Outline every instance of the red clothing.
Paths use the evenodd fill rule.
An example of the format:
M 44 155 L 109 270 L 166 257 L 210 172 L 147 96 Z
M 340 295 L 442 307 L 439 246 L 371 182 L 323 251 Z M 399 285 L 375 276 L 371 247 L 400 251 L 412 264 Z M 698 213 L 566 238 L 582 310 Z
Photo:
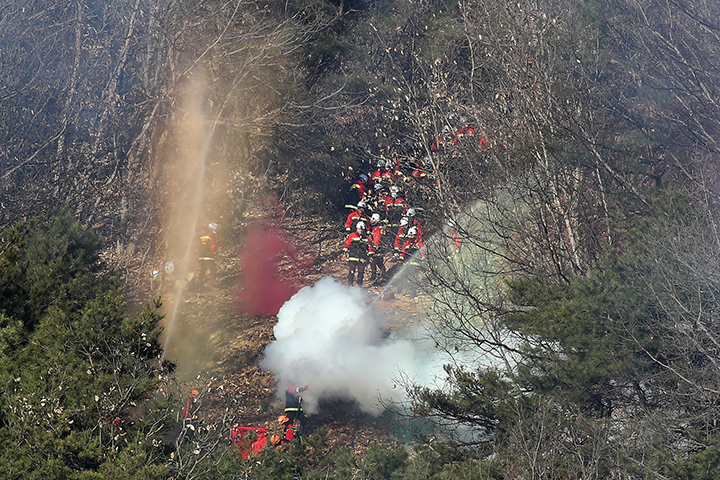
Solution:
M 422 229 L 420 224 L 417 220 L 413 219 L 409 227 L 415 227 L 417 231 L 417 237 L 418 241 L 422 242 Z
M 399 178 L 398 174 L 392 170 L 384 170 L 381 176 L 382 181 L 389 184 L 393 184 L 396 183 Z
M 348 260 L 353 261 L 359 261 L 363 262 L 366 261 L 367 257 L 373 253 L 372 246 L 367 235 L 358 233 L 358 231 L 354 231 L 348 235 L 344 245 L 344 251 L 348 253 Z
M 408 226 L 400 225 L 397 233 L 395 238 L 394 247 L 397 252 L 401 251 L 403 245 L 407 238 L 407 234 Z
M 210 230 L 210 231 L 201 235 L 200 240 L 200 247 L 199 256 L 201 259 L 206 258 L 210 259 L 214 258 L 216 251 L 216 236 L 214 231 Z
M 379 223 L 371 226 L 371 232 L 370 230 L 371 238 L 371 246 L 374 252 L 378 252 L 381 245 L 382 237 L 382 227 Z
M 400 196 L 394 198 L 390 195 L 388 195 L 382 198 L 385 205 L 386 214 L 391 215 L 392 212 L 396 212 L 401 209 L 403 216 L 406 212 L 406 203 L 404 198 Z
M 369 220 L 365 214 L 358 211 L 354 209 L 347 217 L 345 227 L 347 232 L 353 231 L 358 221 L 363 221 L 367 224 L 369 224 Z
M 425 257 L 425 253 L 423 244 L 422 240 L 418 239 L 417 237 L 413 238 L 408 237 L 402 247 L 400 256 L 403 261 L 408 257 L 412 256 L 415 252 L 419 250 L 421 255 L 421 259 Z

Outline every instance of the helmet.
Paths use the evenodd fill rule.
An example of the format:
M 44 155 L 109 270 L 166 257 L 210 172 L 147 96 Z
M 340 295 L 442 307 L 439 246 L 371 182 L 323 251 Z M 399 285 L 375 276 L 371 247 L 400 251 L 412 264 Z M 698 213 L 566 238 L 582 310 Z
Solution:
M 407 235 L 409 236 L 413 236 L 417 235 L 417 228 L 415 227 L 410 227 L 408 230 Z
M 368 183 L 369 179 L 368 175 L 364 174 L 360 174 L 359 177 L 360 180 L 364 183 Z
M 357 204 L 357 208 L 367 208 L 367 204 L 366 202 L 361 200 Z
M 380 220 L 380 216 L 378 213 L 374 213 L 371 217 L 371 223 L 373 223 L 374 224 L 379 222 Z
M 400 190 L 398 186 L 394 185 L 393 184 L 390 188 L 390 192 L 393 193 L 399 193 Z
M 378 161 L 377 166 L 378 168 L 382 168 L 386 166 L 386 163 L 384 159 L 382 159 Z
M 218 227 L 217 223 L 213 223 L 215 222 L 208 224 L 208 228 L 214 231 L 216 231 Z
M 375 191 L 380 191 L 385 187 L 381 184 L 383 183 L 375 183 L 373 188 L 374 188 Z
M 359 221 L 356 225 L 356 230 L 360 230 L 360 229 L 364 230 L 366 229 L 366 225 L 365 222 L 361 221 Z
M 409 208 L 407 211 L 408 218 L 409 217 L 414 217 L 416 213 L 415 209 L 413 208 Z
M 404 226 L 408 225 L 409 221 L 410 220 L 406 217 L 402 217 L 400 221 L 400 225 L 403 226 Z
M 277 420 L 281 425 L 284 425 L 286 423 L 292 423 L 290 419 L 285 415 L 280 415 Z

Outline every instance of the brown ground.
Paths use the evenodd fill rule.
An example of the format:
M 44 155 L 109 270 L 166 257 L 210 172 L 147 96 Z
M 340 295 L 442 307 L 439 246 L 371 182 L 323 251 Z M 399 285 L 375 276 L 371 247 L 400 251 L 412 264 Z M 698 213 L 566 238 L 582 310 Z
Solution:
M 273 339 L 273 327 L 277 320 L 275 316 L 244 316 L 238 313 L 233 305 L 234 293 L 240 275 L 236 252 L 226 250 L 215 286 L 200 292 L 193 291 L 192 287 L 185 293 L 180 315 L 173 331 L 173 338 L 186 340 L 172 342 L 168 350 L 168 358 L 178 363 L 178 374 L 188 392 L 194 388 L 202 391 L 198 415 L 205 424 L 213 424 L 225 430 L 234 425 L 262 427 L 272 431 L 277 429 L 276 419 L 283 411 L 284 403 L 276 397 L 276 384 L 271 373 L 260 368 L 257 363 L 265 348 Z M 286 257 L 280 262 L 279 269 L 282 277 L 296 282 L 299 286 L 312 285 L 325 276 L 330 275 L 342 281 L 346 274 L 346 265 L 340 258 L 342 243 L 345 235 L 341 227 L 308 228 L 301 219 L 282 219 L 274 225 L 282 224 L 300 252 L 309 252 L 315 259 L 311 266 L 301 271 L 293 267 L 292 260 Z M 327 428 L 329 446 L 342 446 L 359 453 L 373 441 L 390 441 L 393 437 L 389 430 L 387 421 L 361 412 L 351 403 L 339 401 L 321 403 L 321 412 L 310 416 L 306 433 L 310 435 L 322 427 Z M 376 300 L 376 306 L 391 315 L 413 308 L 412 302 L 406 302 L 402 296 L 386 299 L 376 299 L 382 292 L 381 287 L 369 287 L 368 302 Z M 168 287 L 164 296 L 171 306 L 173 299 L 173 290 Z

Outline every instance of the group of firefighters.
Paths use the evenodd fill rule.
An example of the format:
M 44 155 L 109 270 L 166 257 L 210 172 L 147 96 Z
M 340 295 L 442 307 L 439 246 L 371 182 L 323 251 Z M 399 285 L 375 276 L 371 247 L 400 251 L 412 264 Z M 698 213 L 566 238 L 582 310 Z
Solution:
M 402 264 L 418 266 L 418 260 L 424 258 L 423 232 L 417 215 L 423 208 L 409 206 L 405 193 L 410 193 L 415 205 L 426 204 L 437 187 L 432 157 L 415 150 L 412 142 L 405 142 L 404 151 L 393 160 L 380 159 L 375 169 L 367 174 L 360 174 L 350 188 L 344 207 L 350 210 L 345 223 L 347 235 L 343 247 L 344 257 L 348 263 L 347 284 L 363 286 L 366 267 L 370 266 L 370 281 L 379 286 L 388 278 L 385 257 L 389 253 Z M 446 155 L 452 157 L 461 155 L 459 146 L 472 146 L 481 152 L 488 148 L 488 143 L 484 135 L 476 136 L 474 127 L 468 125 L 464 118 L 457 119 L 453 117 L 428 149 L 432 156 Z M 453 225 L 451 234 L 453 238 L 455 250 L 459 250 L 459 239 Z

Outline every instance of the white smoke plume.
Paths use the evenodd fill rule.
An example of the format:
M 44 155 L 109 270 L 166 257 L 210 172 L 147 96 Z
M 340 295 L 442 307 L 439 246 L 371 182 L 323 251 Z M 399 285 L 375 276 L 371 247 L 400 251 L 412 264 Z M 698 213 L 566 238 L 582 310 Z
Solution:
M 261 365 L 276 375 L 280 395 L 291 381 L 298 386 L 307 386 L 308 390 L 302 394 L 304 410 L 309 413 L 317 412 L 319 398 L 339 398 L 357 401 L 362 411 L 379 414 L 382 409 L 378 398 L 400 400 L 404 392 L 396 380 L 401 377 L 425 384 L 432 384 L 436 374 L 442 373 L 439 353 L 425 347 L 426 343 L 414 338 L 394 338 L 385 334 L 381 313 L 367 304 L 367 294 L 360 289 L 348 287 L 327 276 L 312 287 L 304 287 L 281 307 L 274 331 L 276 340 L 267 347 Z

